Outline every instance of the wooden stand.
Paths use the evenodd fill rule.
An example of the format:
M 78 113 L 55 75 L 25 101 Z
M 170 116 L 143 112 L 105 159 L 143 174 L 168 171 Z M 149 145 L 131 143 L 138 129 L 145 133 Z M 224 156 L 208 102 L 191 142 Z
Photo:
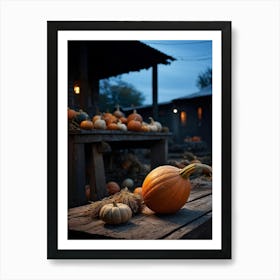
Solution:
M 164 133 L 130 132 L 103 130 L 92 130 L 94 131 L 69 132 L 68 145 L 68 184 L 69 194 L 68 201 L 69 207 L 78 206 L 87 203 L 85 192 L 86 178 L 86 168 L 85 147 L 86 143 L 91 145 L 90 154 L 90 181 L 89 179 L 90 186 L 91 200 L 99 200 L 107 195 L 106 187 L 105 168 L 104 170 L 103 156 L 101 147 L 102 143 L 107 142 L 114 145 L 115 148 L 149 148 L 151 151 L 151 168 L 154 168 L 160 165 L 166 164 L 167 160 L 168 146 L 168 139 L 172 133 Z

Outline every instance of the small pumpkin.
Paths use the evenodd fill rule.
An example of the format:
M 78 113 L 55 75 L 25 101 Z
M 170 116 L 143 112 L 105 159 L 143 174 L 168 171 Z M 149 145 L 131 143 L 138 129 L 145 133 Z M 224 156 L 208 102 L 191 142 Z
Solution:
M 119 130 L 119 127 L 116 123 L 112 122 L 113 123 L 108 123 L 107 125 L 107 129 L 112 130 Z
M 104 113 L 103 116 L 103 120 L 105 120 L 106 124 L 107 125 L 111 123 L 116 123 L 118 119 L 112 114 L 108 112 L 106 113 Z
M 161 132 L 168 133 L 169 133 L 170 130 L 169 129 L 167 126 L 163 126 Z
M 143 122 L 142 123 L 141 131 L 145 132 L 149 132 L 150 130 L 149 125 L 147 123 Z
M 123 123 L 120 121 L 117 122 L 118 129 L 123 131 L 127 131 L 127 126 Z
M 118 105 L 117 104 L 116 109 L 113 114 L 115 117 L 119 118 L 124 117 L 124 113 L 120 111 L 120 106 Z
M 127 118 L 127 122 L 128 124 L 131 120 L 135 120 L 140 122 L 141 124 L 143 120 L 143 119 L 141 115 L 137 113 L 136 108 L 135 110 L 134 108 L 133 113 L 130 114 Z
M 94 128 L 94 125 L 92 121 L 88 120 L 85 120 L 81 122 L 80 125 L 81 128 L 86 130 L 90 130 Z
M 150 117 L 151 121 L 149 125 L 148 123 L 149 131 L 153 132 L 157 132 L 158 131 L 158 127 L 157 126 L 154 122 L 152 118 L 151 119 Z
M 162 128 L 162 126 L 160 122 L 156 121 L 151 117 L 149 117 L 149 118 L 151 122 L 151 124 L 150 125 L 158 127 L 157 128 L 156 132 L 157 130 L 157 132 L 161 132 Z
M 93 116 L 92 120 L 93 124 L 96 120 L 100 120 L 102 118 L 101 115 L 96 115 L 94 116 Z
M 134 182 L 131 178 L 127 178 L 123 180 L 122 184 L 121 184 L 123 188 L 128 188 L 130 191 L 134 186 Z
M 82 121 L 87 120 L 89 119 L 89 115 L 84 111 L 80 109 L 78 113 L 77 113 L 75 117 L 75 120 L 79 125 Z
M 201 141 L 201 137 L 197 136 L 193 136 L 192 138 L 192 142 L 200 142 Z
M 127 124 L 127 118 L 125 117 L 120 117 L 119 119 L 123 124 Z
M 120 187 L 118 183 L 113 181 L 109 181 L 106 185 L 107 190 L 109 195 L 112 195 L 120 191 Z
M 75 118 L 78 113 L 78 112 L 73 109 L 68 108 L 68 120 L 73 120 Z
M 142 198 L 142 187 L 136 187 L 133 192 L 135 194 L 137 194 L 141 196 Z
M 142 129 L 142 127 L 141 122 L 140 122 L 137 120 L 132 120 L 130 121 L 129 121 L 127 125 L 127 129 L 131 131 L 141 131 Z
M 160 166 L 154 169 L 146 176 L 142 185 L 142 194 L 144 202 L 150 209 L 157 213 L 163 213 L 165 214 L 174 213 L 181 209 L 188 199 L 191 189 L 191 184 L 189 178 L 191 174 L 198 171 L 203 171 L 212 174 L 212 168 L 208 165 L 197 163 L 193 163 L 188 165 L 182 169 L 170 165 L 166 165 Z
M 112 203 L 106 204 L 100 209 L 99 216 L 105 223 L 110 224 L 114 224 L 114 225 L 128 222 L 132 216 L 132 211 L 128 205 L 121 203 L 116 203 L 115 201 Z
M 95 121 L 94 124 L 94 128 L 97 129 L 106 129 L 106 124 L 105 120 L 101 119 L 99 119 Z

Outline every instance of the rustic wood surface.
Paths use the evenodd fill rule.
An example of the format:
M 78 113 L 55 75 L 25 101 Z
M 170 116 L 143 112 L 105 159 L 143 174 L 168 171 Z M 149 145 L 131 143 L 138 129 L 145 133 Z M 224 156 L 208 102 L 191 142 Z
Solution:
M 89 143 L 105 141 L 111 141 L 109 142 L 118 141 L 149 141 L 167 139 L 172 135 L 172 133 L 154 132 L 137 132 L 129 131 L 107 130 L 82 130 L 80 131 L 69 131 L 69 135 L 74 138 L 74 142 L 77 143 Z
M 196 237 L 195 231 L 200 232 L 203 225 L 211 226 L 212 210 L 212 190 L 211 185 L 208 181 L 207 184 L 202 187 L 196 187 L 192 190 L 188 201 L 183 208 L 174 214 L 162 215 L 156 214 L 145 206 L 142 213 L 134 216 L 128 223 L 121 225 L 108 225 L 99 219 L 93 219 L 89 217 L 81 216 L 81 215 L 88 207 L 88 205 L 69 209 L 68 216 L 68 227 L 70 233 L 85 233 L 87 238 L 100 239 L 110 238 L 113 239 L 132 239 L 136 240 L 163 239 L 187 239 L 189 235 L 191 239 Z M 208 234 L 211 239 L 211 232 Z

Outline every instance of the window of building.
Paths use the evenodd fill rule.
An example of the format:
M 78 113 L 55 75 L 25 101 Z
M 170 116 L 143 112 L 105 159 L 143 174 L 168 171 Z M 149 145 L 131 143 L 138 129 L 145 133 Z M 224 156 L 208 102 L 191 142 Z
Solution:
M 187 113 L 185 111 L 181 111 L 180 116 L 181 124 L 185 125 L 187 122 Z
M 202 120 L 202 116 L 203 112 L 202 107 L 198 107 L 197 112 L 197 114 L 198 120 Z

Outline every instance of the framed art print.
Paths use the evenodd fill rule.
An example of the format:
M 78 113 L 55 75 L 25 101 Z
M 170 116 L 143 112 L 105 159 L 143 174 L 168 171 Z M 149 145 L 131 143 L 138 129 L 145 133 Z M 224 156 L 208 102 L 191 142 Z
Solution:
M 187 21 L 183 22 L 147 21 L 49 21 L 47 25 L 48 31 L 48 104 L 48 259 L 231 259 L 231 21 Z

